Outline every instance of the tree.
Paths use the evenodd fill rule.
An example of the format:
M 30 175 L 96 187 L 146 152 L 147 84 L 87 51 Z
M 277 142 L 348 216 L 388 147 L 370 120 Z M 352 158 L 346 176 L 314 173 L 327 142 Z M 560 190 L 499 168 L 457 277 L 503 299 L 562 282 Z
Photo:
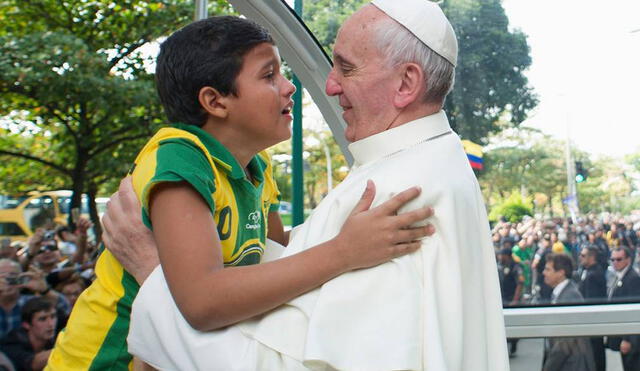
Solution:
M 509 31 L 508 20 L 500 0 L 449 0 L 440 5 L 452 24 L 457 36 L 459 45 L 459 54 L 455 85 L 445 104 L 445 110 L 448 114 L 453 129 L 464 138 L 479 143 L 486 144 L 489 134 L 498 132 L 507 127 L 497 124 L 501 122 L 509 126 L 518 126 L 526 117 L 528 112 L 538 103 L 524 73 L 531 63 L 526 36 L 520 31 Z
M 193 12 L 193 3 L 177 0 L 142 1 L 80 0 L 57 1 L 51 0 L 3 0 L 0 13 L 0 113 L 4 136 L 0 144 L 0 156 L 18 175 L 21 182 L 50 187 L 64 186 L 73 189 L 72 207 L 79 206 L 82 192 L 89 193 L 92 218 L 97 222 L 94 198 L 102 184 L 123 176 L 141 145 L 165 121 L 154 88 L 153 75 L 146 69 L 151 58 L 139 49 L 191 21 Z M 212 13 L 230 11 L 227 2 L 219 0 L 211 3 Z
M 522 198 L 522 196 L 514 192 L 503 202 L 492 209 L 488 217 L 490 221 L 497 221 L 500 217 L 504 217 L 508 221 L 512 223 L 519 223 L 525 215 L 533 216 L 533 211 L 531 205 L 531 200 Z
M 441 7 L 449 19 L 457 35 L 459 46 L 459 54 L 455 86 L 445 104 L 445 110 L 448 114 L 453 129 L 465 139 L 484 144 L 490 134 L 498 132 L 507 127 L 516 126 L 525 119 L 528 112 L 538 103 L 524 73 L 531 63 L 526 36 L 520 31 L 509 31 L 508 20 L 500 0 L 449 0 L 441 3 Z M 327 53 L 330 56 L 338 29 L 345 19 L 368 1 L 364 0 L 312 0 L 304 3 L 303 18 Z
M 485 193 L 485 198 L 490 205 L 495 201 L 501 202 L 515 190 L 527 195 L 538 193 L 546 194 L 547 205 L 536 205 L 536 207 L 548 206 L 552 214 L 551 202 L 556 195 L 563 195 L 566 191 L 566 173 L 564 169 L 563 144 L 537 130 L 528 128 L 520 128 L 506 130 L 500 134 L 493 137 L 492 142 L 500 143 L 500 145 L 486 152 L 484 156 L 485 170 L 480 173 L 480 181 Z
M 308 27 L 314 34 L 326 53 L 331 56 L 337 33 L 341 25 L 350 15 L 361 7 L 369 2 L 369 0 L 313 0 L 309 1 L 305 1 L 303 11 L 303 19 Z

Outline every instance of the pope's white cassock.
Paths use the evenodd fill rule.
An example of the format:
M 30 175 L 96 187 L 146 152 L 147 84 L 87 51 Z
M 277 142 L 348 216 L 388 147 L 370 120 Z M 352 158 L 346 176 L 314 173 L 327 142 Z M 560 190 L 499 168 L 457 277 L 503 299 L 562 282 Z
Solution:
M 421 195 L 404 208 L 408 210 L 428 205 L 434 206 L 435 214 L 429 221 L 436 227 L 436 234 L 424 239 L 420 251 L 372 268 L 346 273 L 262 316 L 222 330 L 206 333 L 198 332 L 189 327 L 174 304 L 159 267 L 143 284 L 134 303 L 128 349 L 136 356 L 159 369 L 188 370 L 371 370 L 500 371 L 509 369 L 497 272 L 485 208 L 477 181 L 471 169 L 458 136 L 451 129 L 443 111 L 352 143 L 349 148 L 356 161 L 348 177 L 322 201 L 303 225 L 295 229 L 284 255 L 291 255 L 334 237 L 361 196 L 368 179 L 374 180 L 377 190 L 374 207 L 403 190 L 416 185 L 423 187 Z

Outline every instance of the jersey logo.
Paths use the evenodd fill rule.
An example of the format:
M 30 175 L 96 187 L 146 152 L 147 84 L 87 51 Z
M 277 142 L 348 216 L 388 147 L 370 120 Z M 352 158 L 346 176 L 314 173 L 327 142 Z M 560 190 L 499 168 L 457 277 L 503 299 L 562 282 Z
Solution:
M 231 235 L 232 215 L 231 209 L 228 205 L 220 211 L 217 225 L 218 231 L 219 236 L 221 241 L 228 239 Z
M 260 211 L 254 211 L 248 215 L 248 223 L 244 226 L 248 229 L 259 229 L 261 226 L 260 222 L 261 220 L 261 216 L 259 212 Z

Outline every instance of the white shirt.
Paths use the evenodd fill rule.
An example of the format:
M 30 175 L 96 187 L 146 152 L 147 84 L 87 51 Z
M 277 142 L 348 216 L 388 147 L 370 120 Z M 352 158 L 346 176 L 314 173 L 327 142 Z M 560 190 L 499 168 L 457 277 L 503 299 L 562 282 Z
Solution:
M 284 255 L 291 255 L 334 237 L 361 196 L 368 178 L 376 183 L 375 207 L 402 190 L 418 185 L 422 187 L 422 194 L 404 208 L 410 210 L 429 205 L 435 208 L 435 216 L 429 221 L 437 228 L 434 236 L 423 239 L 423 246 L 418 252 L 369 269 L 346 273 L 299 297 L 256 320 L 246 321 L 221 331 L 190 337 L 172 324 L 179 316 L 168 318 L 160 313 L 166 311 L 158 298 L 166 284 L 155 282 L 164 278 L 155 271 L 143 285 L 134 304 L 129 341 L 130 351 L 157 368 L 159 355 L 170 358 L 171 367 L 183 369 L 202 369 L 225 362 L 220 353 L 236 352 L 225 357 L 237 363 L 240 358 L 248 369 L 293 369 L 297 368 L 363 370 L 448 370 L 501 371 L 509 369 L 498 277 L 485 208 L 478 185 L 457 135 L 451 131 L 443 111 L 369 137 L 349 145 L 355 161 L 349 176 L 321 202 L 303 225 L 295 229 Z M 243 343 L 238 332 L 250 340 Z M 176 337 L 182 343 L 173 348 Z M 156 289 L 149 291 L 145 287 L 155 285 Z

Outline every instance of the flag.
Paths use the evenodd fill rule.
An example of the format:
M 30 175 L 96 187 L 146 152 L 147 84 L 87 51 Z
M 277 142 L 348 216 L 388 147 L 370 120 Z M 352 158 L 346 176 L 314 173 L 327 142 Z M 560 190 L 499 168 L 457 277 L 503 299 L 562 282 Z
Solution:
M 483 170 L 483 159 L 482 146 L 478 144 L 472 142 L 468 140 L 462 140 L 462 143 L 472 168 L 479 170 Z

